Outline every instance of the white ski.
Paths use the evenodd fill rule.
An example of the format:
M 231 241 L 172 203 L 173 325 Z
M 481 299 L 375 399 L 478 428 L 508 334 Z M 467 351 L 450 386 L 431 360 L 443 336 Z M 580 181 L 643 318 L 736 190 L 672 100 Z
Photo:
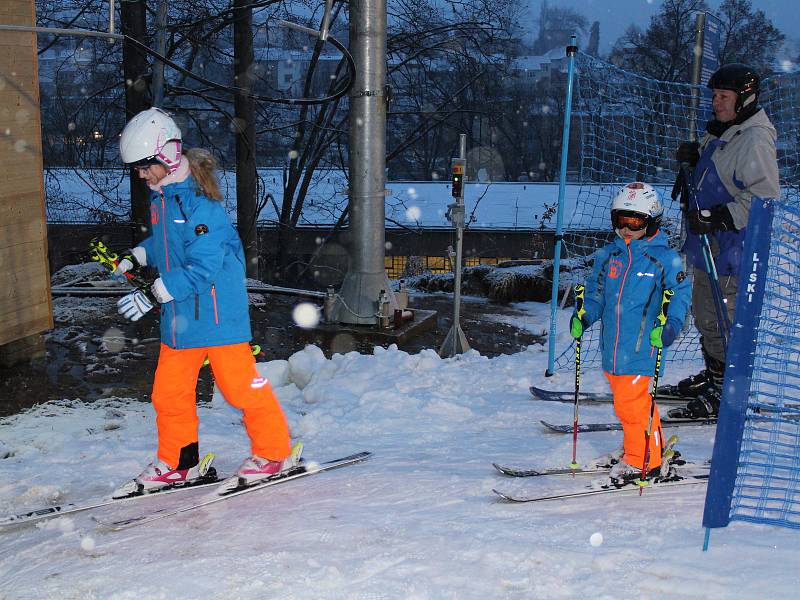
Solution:
M 313 467 L 307 464 L 294 467 L 282 473 L 251 484 L 236 491 L 230 492 L 223 495 L 215 494 L 210 497 L 205 497 L 197 502 L 164 512 L 152 513 L 108 523 L 101 523 L 102 526 L 112 531 L 118 531 L 142 525 L 221 502 L 230 498 L 311 475 L 362 462 L 366 460 L 371 456 L 371 452 L 366 451 L 319 464 Z
M 68 504 L 45 507 L 25 512 L 0 517 L 0 527 L 34 522 L 42 519 L 76 513 L 110 505 L 116 505 L 146 498 L 158 497 L 218 484 L 223 480 L 218 477 L 215 469 L 210 465 L 215 455 L 209 454 L 203 458 L 204 468 L 204 473 L 202 478 L 193 484 L 181 486 L 176 486 L 150 492 L 119 498 L 108 498 L 83 504 L 72 503 Z
M 596 489 L 588 489 L 543 496 L 518 496 L 495 489 L 491 490 L 505 501 L 513 503 L 525 503 L 556 500 L 562 500 L 602 494 L 633 492 L 639 492 L 640 487 L 634 482 L 621 487 L 603 487 Z M 679 486 L 696 485 L 707 485 L 709 474 L 700 474 L 688 475 L 677 481 L 650 482 L 643 488 L 647 490 L 657 490 Z

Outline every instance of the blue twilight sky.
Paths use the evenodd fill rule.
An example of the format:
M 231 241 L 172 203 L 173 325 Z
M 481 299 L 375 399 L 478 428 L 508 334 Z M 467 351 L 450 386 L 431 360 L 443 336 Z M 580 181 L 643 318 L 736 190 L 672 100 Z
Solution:
M 630 24 L 635 24 L 644 29 L 649 25 L 651 16 L 658 13 L 662 4 L 661 0 L 549 0 L 549 5 L 573 9 L 587 17 L 590 23 L 596 20 L 600 22 L 600 49 L 603 53 L 608 52 L 613 44 L 625 31 Z M 753 10 L 761 10 L 795 47 L 800 43 L 800 22 L 797 18 L 798 0 L 752 0 Z M 530 22 L 526 28 L 534 32 L 538 30 L 538 17 L 542 2 L 538 0 L 528 0 Z M 722 0 L 705 0 L 712 9 L 719 6 Z

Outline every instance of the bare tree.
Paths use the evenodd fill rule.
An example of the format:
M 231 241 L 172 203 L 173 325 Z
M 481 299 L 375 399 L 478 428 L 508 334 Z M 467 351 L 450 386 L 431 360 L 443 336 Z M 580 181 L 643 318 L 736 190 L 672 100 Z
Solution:
M 744 63 L 750 65 L 763 75 L 770 73 L 775 55 L 786 37 L 772 23 L 761 10 L 753 11 L 751 0 L 724 0 L 716 13 L 723 23 L 723 41 L 720 51 L 720 63 Z
M 258 250 L 256 224 L 256 198 L 257 184 L 255 150 L 255 113 L 252 95 L 253 42 L 252 19 L 252 8 L 249 0 L 234 0 L 234 81 L 239 90 L 234 97 L 235 116 L 234 127 L 236 143 L 236 165 L 237 219 L 238 231 L 244 246 L 247 276 L 255 278 L 258 276 Z
M 690 81 L 695 39 L 694 26 L 697 12 L 709 11 L 705 0 L 665 0 L 659 13 L 652 17 L 648 29 L 644 31 L 632 25 L 613 46 L 610 56 L 610 61 L 625 69 L 664 81 Z M 724 0 L 715 14 L 722 23 L 721 39 L 719 59 L 721 64 L 733 62 L 743 62 L 752 66 L 764 74 L 770 73 L 770 66 L 785 37 L 760 10 L 753 11 L 751 0 Z
M 611 62 L 625 69 L 664 81 L 690 81 L 695 37 L 694 26 L 696 13 L 708 9 L 705 0 L 664 0 L 661 11 L 652 17 L 648 28 L 644 32 L 636 26 L 629 27 L 625 34 L 615 43 L 609 57 Z
M 138 113 L 148 108 L 151 102 L 150 91 L 144 79 L 148 67 L 144 51 L 127 39 L 123 43 L 122 57 L 125 92 L 125 106 L 126 122 Z M 131 196 L 131 212 L 134 228 L 132 241 L 135 243 L 148 236 L 150 226 L 149 205 L 148 201 L 149 193 L 142 179 L 137 176 L 136 170 L 131 168 L 129 173 Z M 132 0 L 120 4 L 120 27 L 122 33 L 139 42 L 146 43 L 146 29 L 145 0 Z
M 517 87 L 520 115 L 524 119 L 521 124 L 518 119 L 507 119 L 506 128 L 508 155 L 518 159 L 516 174 L 527 173 L 527 177 L 535 181 L 554 181 L 558 178 L 561 159 L 561 147 L 566 99 L 566 76 L 556 70 L 548 77 L 530 86 Z M 512 152 L 516 147 L 517 153 Z
M 387 44 L 389 55 L 389 77 L 394 90 L 389 119 L 387 164 L 396 174 L 401 171 L 427 180 L 443 169 L 456 148 L 458 132 L 472 131 L 470 119 L 464 119 L 475 112 L 474 106 L 480 103 L 480 111 L 487 114 L 497 109 L 483 95 L 479 102 L 473 98 L 473 91 L 487 71 L 495 72 L 497 60 L 492 51 L 505 50 L 502 40 L 507 38 L 514 3 L 473 1 L 465 3 L 439 5 L 420 0 L 399 0 L 390 6 L 390 28 Z M 315 170 L 324 164 L 344 170 L 347 155 L 346 136 L 346 114 L 338 114 L 342 103 L 334 102 L 316 107 L 304 107 L 298 112 L 284 176 L 283 200 L 277 225 L 279 241 L 275 249 L 274 276 L 284 279 L 291 277 L 288 244 L 298 223 Z M 315 47 L 303 82 L 303 95 L 308 95 L 319 64 L 319 47 Z M 341 66 L 329 75 L 331 90 L 345 74 Z M 336 228 L 346 223 L 347 208 L 339 213 Z M 296 273 L 301 274 L 307 270 L 301 267 Z
M 436 178 L 448 172 L 450 158 L 457 150 L 459 133 L 467 133 L 469 147 L 489 145 L 504 106 L 511 106 L 506 86 L 509 62 L 516 49 L 512 36 L 515 31 L 519 7 L 511 2 L 476 2 L 462 5 L 459 9 L 460 20 L 454 20 L 450 14 L 423 0 L 403 0 L 395 4 L 396 20 L 389 39 L 390 68 L 389 75 L 396 90 L 390 113 L 389 142 L 390 149 L 387 159 L 394 176 L 426 180 Z
M 209 146 L 226 168 L 234 165 L 236 132 L 256 143 L 256 153 L 240 151 L 236 170 L 243 169 L 241 156 L 250 156 L 249 173 L 257 165 L 284 164 L 283 197 L 275 208 L 279 242 L 269 253 L 277 258 L 273 273 L 285 278 L 291 258 L 287 254 L 295 228 L 302 223 L 306 200 L 319 169 L 343 169 L 347 161 L 347 102 L 340 99 L 312 106 L 292 104 L 290 98 L 317 98 L 330 95 L 348 77 L 347 69 L 328 44 L 321 44 L 308 36 L 274 27 L 276 18 L 288 18 L 311 27 L 318 26 L 321 4 L 308 2 L 313 9 L 302 17 L 293 16 L 279 0 L 242 1 L 222 0 L 172 0 L 168 16 L 164 108 L 173 112 L 184 134 L 185 145 Z M 446 172 L 460 132 L 469 132 L 472 145 L 480 145 L 487 134 L 493 148 L 503 143 L 503 130 L 513 130 L 503 112 L 514 104 L 508 89 L 508 60 L 516 50 L 517 0 L 452 0 L 444 3 L 427 0 L 395 0 L 390 5 L 389 72 L 395 100 L 390 106 L 388 164 L 395 174 L 429 179 Z M 253 12 L 254 59 L 250 65 L 236 54 L 233 23 L 244 8 Z M 239 190 L 240 226 L 246 221 L 252 224 L 271 195 L 261 186 L 256 193 Z M 150 68 L 160 58 L 148 51 L 129 77 L 132 89 L 149 102 Z M 124 123 L 122 98 L 105 99 L 111 117 L 104 126 L 103 139 L 112 144 Z M 107 5 L 96 0 L 87 8 L 85 2 L 62 0 L 75 3 L 69 17 L 94 10 L 96 18 Z M 346 202 L 340 197 L 331 203 L 330 212 L 340 226 L 347 222 Z M 335 3 L 334 35 L 346 42 L 347 28 L 341 23 L 344 4 Z M 76 158 L 75 162 L 89 160 L 96 164 L 112 164 L 116 159 L 116 148 L 112 152 Z M 136 8 L 144 6 L 145 13 L 136 13 L 137 24 L 154 22 L 154 10 L 143 0 L 135 0 Z M 108 84 L 122 87 L 120 50 L 112 50 L 108 58 L 120 68 Z M 82 123 L 89 114 L 82 114 L 79 120 L 59 117 L 52 130 L 63 130 L 68 122 Z M 235 104 L 244 98 L 253 103 L 252 118 L 247 116 Z M 252 84 L 252 94 L 236 93 L 246 83 Z M 502 174 L 516 176 L 518 169 L 516 163 Z M 267 100 L 283 98 L 284 105 Z M 244 200 L 256 200 L 249 208 Z M 55 0 L 37 0 L 45 5 Z

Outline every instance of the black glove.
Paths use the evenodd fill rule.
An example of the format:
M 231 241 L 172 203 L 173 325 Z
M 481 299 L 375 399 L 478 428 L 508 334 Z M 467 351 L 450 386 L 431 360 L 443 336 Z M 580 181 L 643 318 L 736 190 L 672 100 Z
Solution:
M 708 209 L 695 210 L 687 213 L 687 218 L 690 232 L 697 235 L 706 234 L 716 231 L 736 231 L 731 214 L 726 205 L 716 205 Z
M 692 168 L 696 165 L 699 159 L 699 142 L 682 142 L 678 147 L 676 153 L 676 158 L 679 163 L 688 163 Z

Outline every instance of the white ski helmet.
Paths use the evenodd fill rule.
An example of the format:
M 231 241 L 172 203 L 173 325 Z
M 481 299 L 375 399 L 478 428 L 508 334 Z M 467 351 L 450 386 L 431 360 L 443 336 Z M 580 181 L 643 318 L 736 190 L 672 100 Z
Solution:
M 181 160 L 181 131 L 167 112 L 157 107 L 153 107 L 137 114 L 127 123 L 121 135 L 120 142 L 120 155 L 123 162 L 132 166 L 143 166 L 157 162 L 163 164 L 172 172 L 177 168 Z
M 663 213 L 663 208 L 657 191 L 651 185 L 641 182 L 632 182 L 622 187 L 613 199 L 611 209 L 612 228 L 617 229 L 616 217 L 624 215 L 638 215 L 646 218 L 646 236 L 653 236 L 660 226 Z

